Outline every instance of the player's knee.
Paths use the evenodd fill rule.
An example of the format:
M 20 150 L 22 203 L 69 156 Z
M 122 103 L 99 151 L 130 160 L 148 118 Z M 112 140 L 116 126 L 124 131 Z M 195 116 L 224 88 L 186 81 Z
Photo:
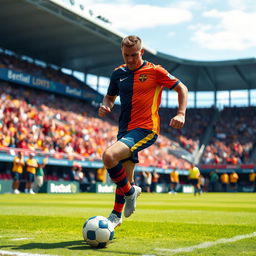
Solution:
M 116 161 L 115 160 L 114 154 L 107 150 L 106 150 L 103 155 L 103 162 L 105 167 L 108 168 L 112 168 Z

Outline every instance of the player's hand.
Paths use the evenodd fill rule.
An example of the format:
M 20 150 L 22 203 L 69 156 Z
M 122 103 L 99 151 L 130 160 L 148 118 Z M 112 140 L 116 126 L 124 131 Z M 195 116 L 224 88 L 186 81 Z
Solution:
M 106 105 L 101 105 L 98 110 L 98 114 L 100 117 L 104 117 L 105 116 L 109 113 L 111 112 L 111 111 L 110 107 L 104 106 Z
M 185 120 L 185 115 L 181 114 L 178 114 L 170 120 L 170 122 L 169 126 L 174 127 L 172 128 L 180 129 L 184 126 Z

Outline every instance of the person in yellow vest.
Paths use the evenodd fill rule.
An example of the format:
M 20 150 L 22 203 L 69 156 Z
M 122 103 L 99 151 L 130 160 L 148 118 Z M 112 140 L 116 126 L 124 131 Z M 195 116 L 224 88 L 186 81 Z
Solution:
M 239 179 L 239 178 L 238 174 L 234 171 L 230 174 L 230 183 L 232 191 L 235 192 L 237 191 L 237 183 Z
M 169 193 L 175 194 L 177 191 L 176 192 L 177 186 L 179 183 L 179 174 L 176 168 L 174 168 L 172 172 L 170 174 L 171 187 L 171 191 Z
M 220 178 L 222 186 L 222 190 L 223 192 L 227 192 L 229 181 L 229 177 L 227 173 L 222 173 L 224 174 L 221 174 Z
M 14 194 L 18 194 L 20 193 L 19 189 L 20 181 L 22 177 L 24 164 L 24 160 L 22 152 L 18 152 L 17 156 L 14 157 L 12 171 L 12 175 L 13 181 L 12 186 L 13 192 Z
M 35 158 L 34 159 L 35 154 L 30 152 L 29 157 L 26 161 L 26 184 L 25 193 L 35 194 L 32 188 L 35 178 L 36 169 L 38 166 L 38 164 Z
M 194 195 L 196 196 L 197 192 L 200 196 L 200 190 L 198 190 L 198 184 L 200 173 L 199 169 L 194 165 L 196 164 L 192 164 L 190 169 L 189 170 L 189 174 L 188 178 L 191 184 L 194 188 Z
M 256 180 L 256 174 L 252 169 L 249 174 L 249 185 L 251 186 L 252 190 L 252 192 L 255 192 L 255 188 L 256 188 L 255 184 Z
M 106 175 L 107 171 L 105 167 L 104 166 L 101 168 L 97 169 L 97 176 L 96 180 L 99 182 L 106 183 Z

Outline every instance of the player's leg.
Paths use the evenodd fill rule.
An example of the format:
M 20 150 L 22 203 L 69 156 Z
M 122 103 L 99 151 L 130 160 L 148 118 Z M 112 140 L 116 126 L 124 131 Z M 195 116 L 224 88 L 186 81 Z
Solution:
M 26 192 L 32 194 L 34 194 L 34 190 L 33 192 L 32 188 L 34 180 L 34 176 L 36 175 L 33 174 L 28 172 L 28 179 L 26 185 L 26 190 L 27 188 Z
M 20 193 L 19 189 L 20 179 L 20 174 L 16 172 L 14 172 L 12 173 L 13 179 L 12 187 L 13 191 L 14 194 L 18 194 Z
M 127 178 L 127 176 L 122 164 L 120 161 L 124 159 L 129 158 L 132 154 L 130 148 L 125 144 L 122 142 L 118 141 L 108 148 L 106 150 L 103 155 L 103 162 L 112 180 L 122 191 L 126 196 L 130 195 L 134 193 L 134 189 L 131 185 Z
M 138 157 L 138 152 L 148 147 L 154 143 L 157 138 L 157 134 L 149 130 L 138 128 L 128 132 L 124 134 L 119 134 L 118 137 L 119 141 L 118 141 L 106 150 L 103 155 L 103 161 L 113 182 L 122 190 L 125 196 L 125 201 L 124 216 L 129 217 L 135 210 L 137 197 L 141 194 L 141 188 L 137 186 L 132 186 L 130 182 L 128 181 L 126 173 L 120 161 L 130 159 L 134 162 L 133 158 Z
M 115 201 L 113 209 L 108 219 L 113 223 L 114 227 L 120 226 L 122 222 L 122 213 L 124 208 L 125 202 L 125 196 L 122 190 L 117 186 L 116 188 L 115 195 Z M 123 161 L 122 165 L 126 173 L 128 180 L 131 184 L 132 185 L 134 185 L 134 171 L 135 163 L 133 163 L 133 162 L 129 160 L 124 162 Z

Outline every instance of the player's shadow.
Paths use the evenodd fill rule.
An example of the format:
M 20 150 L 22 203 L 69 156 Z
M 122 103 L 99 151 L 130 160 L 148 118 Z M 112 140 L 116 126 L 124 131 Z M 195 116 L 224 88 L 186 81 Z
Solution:
M 54 243 L 29 243 L 17 246 L 9 246 L 7 247 L 12 247 L 12 249 L 22 250 L 39 249 L 53 249 L 66 248 L 72 250 L 80 250 L 91 249 L 91 247 L 90 246 L 86 244 L 84 240 L 78 240 L 74 241 L 70 241 Z
M 108 248 L 94 248 L 86 244 L 84 240 L 77 240 L 75 241 L 70 241 L 54 243 L 29 243 L 17 246 L 13 245 L 14 246 L 8 245 L 10 246 L 0 246 L 0 248 L 6 247 L 10 248 L 14 250 L 24 250 L 39 249 L 43 249 L 45 250 L 50 249 L 54 249 L 65 248 L 71 250 L 96 250 L 100 252 L 109 253 L 114 253 L 132 255 L 142 255 L 139 253 L 115 251 L 112 251 Z

